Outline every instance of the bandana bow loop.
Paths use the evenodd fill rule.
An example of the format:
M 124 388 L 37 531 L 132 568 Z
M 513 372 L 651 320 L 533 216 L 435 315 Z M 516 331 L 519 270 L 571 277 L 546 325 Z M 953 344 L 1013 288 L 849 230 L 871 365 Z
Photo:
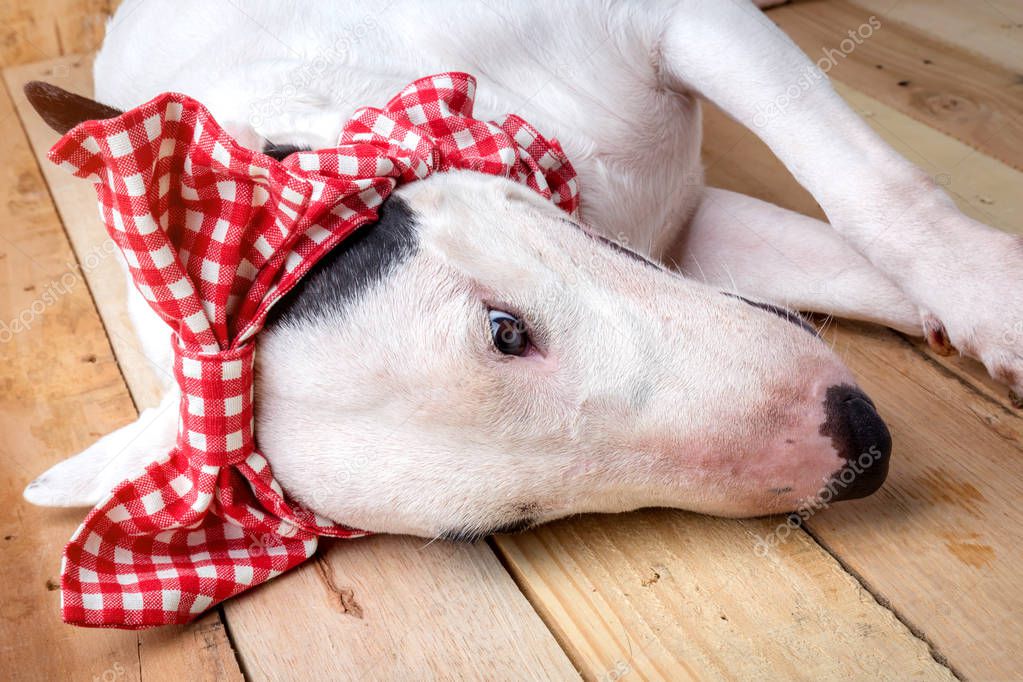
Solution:
M 338 141 L 342 145 L 370 145 L 376 149 L 377 171 L 393 172 L 388 163 L 397 164 L 397 175 L 402 183 L 425 178 L 436 171 L 467 170 L 506 177 L 526 185 L 573 215 L 578 210 L 578 191 L 574 172 L 556 141 L 543 138 L 531 125 L 518 116 L 509 114 L 495 121 L 483 121 L 472 118 L 476 87 L 474 79 L 461 80 L 458 74 L 445 74 L 430 78 L 430 88 L 423 88 L 424 79 L 409 85 L 383 109 L 363 108 L 357 111 L 345 126 Z
M 174 374 L 181 393 L 177 444 L 138 475 L 121 483 L 90 512 L 65 549 L 61 583 L 64 620 L 79 625 L 136 628 L 189 621 L 214 604 L 294 567 L 314 553 L 318 536 L 357 537 L 366 533 L 323 518 L 291 501 L 276 481 L 267 460 L 258 450 L 253 423 L 254 340 L 271 308 L 324 255 L 359 227 L 376 219 L 378 208 L 395 187 L 445 170 L 470 170 L 502 176 L 525 184 L 571 214 L 579 208 L 575 174 L 556 141 L 544 138 L 523 119 L 510 115 L 496 122 L 472 118 L 475 81 L 465 73 L 444 73 L 414 81 L 381 109 L 363 107 L 346 123 L 335 148 L 292 154 L 282 162 L 239 146 L 198 102 L 180 94 L 164 94 L 115 118 L 84 122 L 65 135 L 50 151 L 50 160 L 95 183 L 101 216 L 113 241 L 122 251 L 137 289 L 172 331 Z

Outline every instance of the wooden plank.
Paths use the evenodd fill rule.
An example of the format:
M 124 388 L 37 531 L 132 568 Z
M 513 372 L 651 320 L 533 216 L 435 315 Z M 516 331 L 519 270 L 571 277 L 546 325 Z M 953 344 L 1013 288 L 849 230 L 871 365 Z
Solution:
M 1017 0 L 985 0 L 981 2 L 965 2 L 961 0 L 851 0 L 856 4 L 879 15 L 915 28 L 958 48 L 989 59 L 1023 74 L 1023 5 Z
M 1023 538 L 1019 529 L 1022 518 L 1016 502 L 1023 493 L 1022 467 L 1023 419 L 1009 407 L 1005 389 L 988 381 L 974 382 L 983 369 L 973 362 L 947 363 L 947 373 L 926 358 L 916 345 L 887 330 L 843 323 L 828 337 L 876 402 L 892 429 L 896 447 L 889 481 L 879 494 L 866 500 L 839 504 L 813 517 L 807 524 L 812 533 L 910 624 L 924 634 L 957 671 L 976 679 L 1012 679 L 1021 674 L 1014 653 L 1023 642 L 1023 632 L 1014 621 L 1021 609 L 1018 586 L 1023 579 Z M 817 207 L 761 142 L 720 112 L 709 106 L 706 113 L 708 175 L 711 183 L 758 196 L 821 217 Z M 889 142 L 917 154 L 934 162 L 928 172 L 939 173 L 963 153 L 961 144 L 845 86 L 840 91 Z M 997 200 L 983 209 L 957 196 L 961 208 L 981 220 L 991 217 L 986 209 L 998 207 L 997 223 L 1011 220 L 1023 210 L 1019 172 L 976 153 L 970 182 Z
M 61 550 L 84 516 L 81 510 L 45 510 L 29 505 L 20 496 L 25 484 L 60 459 L 84 448 L 101 435 L 134 419 L 136 414 L 74 256 L 62 229 L 6 91 L 0 91 L 0 116 L 4 162 L 0 170 L 0 338 L 0 428 L 5 436 L 0 444 L 0 526 L 5 560 L 0 564 L 4 608 L 0 612 L 0 659 L 5 679 L 164 679 L 241 679 L 230 645 L 215 613 L 193 626 L 169 629 L 159 634 L 73 628 L 59 622 L 59 573 Z
M 830 0 L 826 2 L 807 2 L 776 8 L 770 15 L 814 60 L 823 59 L 835 65 L 828 72 L 833 79 L 869 93 L 874 98 L 958 139 L 990 156 L 1023 170 L 1023 89 L 1018 71 L 963 51 L 952 49 L 919 30 L 890 21 L 882 14 L 875 21 L 881 21 L 876 30 L 868 22 L 872 12 L 844 0 Z
M 0 66 L 8 66 L 97 49 L 104 35 L 104 24 L 118 4 L 117 0 L 5 0 L 0 6 Z
M 162 394 L 163 381 L 172 380 L 166 369 L 148 359 L 135 333 L 126 308 L 126 281 L 119 254 L 98 220 L 95 193 L 90 186 L 46 161 L 45 154 L 58 137 L 31 109 L 22 91 L 22 85 L 31 80 L 42 80 L 53 83 L 73 92 L 91 92 L 91 57 L 76 56 L 50 62 L 36 63 L 9 68 L 4 71 L 5 81 L 18 110 L 32 115 L 21 114 L 22 124 L 28 135 L 51 193 L 59 199 L 56 205 L 74 249 L 86 272 L 86 276 L 118 362 L 126 378 L 136 405 L 140 410 L 158 405 Z
M 285 673 L 297 679 L 386 678 L 400 675 L 532 679 L 570 679 L 579 677 L 567 657 L 487 545 L 465 548 L 440 541 L 431 543 L 400 537 L 382 537 L 334 544 L 316 560 L 225 606 L 228 624 L 247 673 L 258 679 L 274 679 Z M 56 137 L 33 122 L 36 117 L 22 97 L 17 105 L 51 185 L 54 198 L 77 250 L 96 244 L 103 229 L 96 216 L 93 189 L 84 182 L 64 182 L 42 157 Z M 123 276 L 113 268 L 96 266 L 86 274 L 108 328 L 120 331 L 110 337 L 115 346 L 134 336 L 123 320 Z M 86 95 L 92 93 L 89 60 L 76 57 L 10 69 L 5 74 L 12 91 L 31 78 L 46 78 L 46 71 L 63 75 L 59 84 Z M 131 352 L 117 355 L 129 386 L 144 398 L 151 389 L 144 362 L 131 362 Z M 363 617 L 339 609 L 338 595 L 351 588 Z
M 1023 234 L 1023 209 L 1018 200 L 1023 182 L 1023 173 L 972 149 L 965 144 L 927 126 L 861 92 L 837 82 L 833 85 L 847 102 L 890 145 L 941 183 L 963 212 L 975 219 L 1002 230 Z M 754 134 L 737 124 L 720 126 L 716 120 L 706 130 L 703 156 L 707 172 L 713 175 L 712 184 L 770 201 L 821 219 L 825 217 L 813 198 L 791 178 L 791 174 L 771 153 L 764 153 L 763 145 Z
M 578 679 L 578 674 L 487 544 L 467 545 L 399 536 L 377 536 L 353 542 L 329 542 L 314 564 L 297 572 L 291 582 L 278 579 L 258 592 L 249 593 L 225 604 L 227 619 L 248 675 L 255 680 L 279 680 L 283 671 L 294 671 L 295 679 L 397 679 L 426 679 L 549 680 Z
M 956 378 L 937 371 L 888 331 L 844 326 L 829 337 L 878 406 L 893 434 L 896 449 L 888 482 L 876 496 L 824 510 L 807 522 L 812 533 L 891 604 L 909 623 L 917 625 L 952 665 L 969 679 L 1018 679 L 1023 672 L 1017 652 L 1023 647 L 1023 629 L 1018 621 L 1023 608 L 1023 512 L 1018 503 L 1023 496 L 1023 417 L 963 386 Z
M 800 529 L 793 532 L 790 540 L 764 557 L 758 553 L 757 537 L 768 537 L 780 520 L 734 521 L 665 510 L 650 510 L 612 516 L 589 516 L 553 523 L 523 534 L 498 537 L 496 541 L 529 596 L 588 679 L 733 679 L 953 679 L 949 670 L 936 663 L 925 646 Z

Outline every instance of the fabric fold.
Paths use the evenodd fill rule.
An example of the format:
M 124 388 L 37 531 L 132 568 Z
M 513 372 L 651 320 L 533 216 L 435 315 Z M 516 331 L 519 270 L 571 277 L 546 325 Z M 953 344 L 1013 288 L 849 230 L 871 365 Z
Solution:
M 62 609 L 65 622 L 89 626 L 138 628 L 189 621 L 217 603 L 296 566 L 314 553 L 319 536 L 351 538 L 368 534 L 321 517 L 291 502 L 274 478 L 268 461 L 259 452 L 253 421 L 254 340 L 271 308 L 319 259 L 359 227 L 376 220 L 379 207 L 396 186 L 456 168 L 497 175 L 523 183 L 571 214 L 579 208 L 575 174 L 556 140 L 546 139 L 516 115 L 489 122 L 472 118 L 476 81 L 465 73 L 444 73 L 414 81 L 382 108 L 360 108 L 345 125 L 335 148 L 291 154 L 282 162 L 239 146 L 200 103 L 182 94 L 166 93 L 115 118 L 84 122 L 66 134 L 49 152 L 50 160 L 96 185 L 101 217 L 110 236 L 123 253 L 136 288 L 169 327 L 181 400 L 177 443 L 135 478 L 122 482 L 90 512 L 65 549 L 62 570 Z

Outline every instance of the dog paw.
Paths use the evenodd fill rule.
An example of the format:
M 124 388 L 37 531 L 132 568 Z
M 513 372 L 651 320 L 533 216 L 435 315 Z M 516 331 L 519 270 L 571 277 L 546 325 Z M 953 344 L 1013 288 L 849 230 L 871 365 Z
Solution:
M 942 240 L 935 246 L 919 248 L 907 285 L 907 291 L 921 308 L 923 335 L 933 350 L 947 356 L 955 350 L 982 363 L 993 378 L 1009 387 L 1011 400 L 1020 407 L 1023 402 L 1023 237 L 998 231 L 960 215 L 940 222 Z
M 932 350 L 940 355 L 948 356 L 956 351 L 983 364 L 992 378 L 1009 387 L 1009 397 L 1015 407 L 1023 408 L 1023 321 L 1018 326 L 979 319 L 980 315 L 944 315 L 941 321 L 932 313 L 924 313 L 923 318 L 923 334 Z

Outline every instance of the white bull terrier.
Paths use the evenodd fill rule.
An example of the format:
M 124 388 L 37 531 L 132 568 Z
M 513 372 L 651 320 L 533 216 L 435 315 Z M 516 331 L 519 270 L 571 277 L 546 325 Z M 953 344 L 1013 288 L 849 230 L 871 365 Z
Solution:
M 257 438 L 290 497 L 330 519 L 365 530 L 467 539 L 579 513 L 667 506 L 730 517 L 790 511 L 819 498 L 846 499 L 873 493 L 886 478 L 891 442 L 886 427 L 843 363 L 800 319 L 775 305 L 866 320 L 949 344 L 984 363 L 992 375 L 1023 393 L 1023 344 L 1006 331 L 1023 318 L 1023 241 L 966 218 L 933 180 L 891 149 L 847 107 L 807 57 L 752 4 L 738 0 L 437 2 L 199 1 L 128 0 L 115 14 L 95 64 L 96 97 L 111 107 L 130 108 L 166 90 L 198 98 L 241 142 L 279 157 L 296 148 L 332 147 L 345 120 L 361 105 L 380 105 L 407 82 L 431 73 L 457 69 L 477 76 L 479 119 L 514 111 L 560 142 L 579 173 L 583 204 L 579 223 L 528 189 L 501 178 L 456 170 L 401 187 L 385 205 L 380 221 L 336 248 L 275 311 L 258 345 Z M 700 96 L 710 99 L 762 138 L 825 209 L 830 225 L 739 194 L 702 185 Z M 29 501 L 47 505 L 92 505 L 120 481 L 173 446 L 178 395 L 170 387 L 164 404 L 43 475 L 25 491 Z M 36 100 L 41 113 L 60 130 L 113 110 L 80 98 L 53 96 Z M 131 310 L 148 355 L 170 368 L 166 327 L 136 294 Z M 818 74 L 795 96 L 791 86 L 806 74 Z

